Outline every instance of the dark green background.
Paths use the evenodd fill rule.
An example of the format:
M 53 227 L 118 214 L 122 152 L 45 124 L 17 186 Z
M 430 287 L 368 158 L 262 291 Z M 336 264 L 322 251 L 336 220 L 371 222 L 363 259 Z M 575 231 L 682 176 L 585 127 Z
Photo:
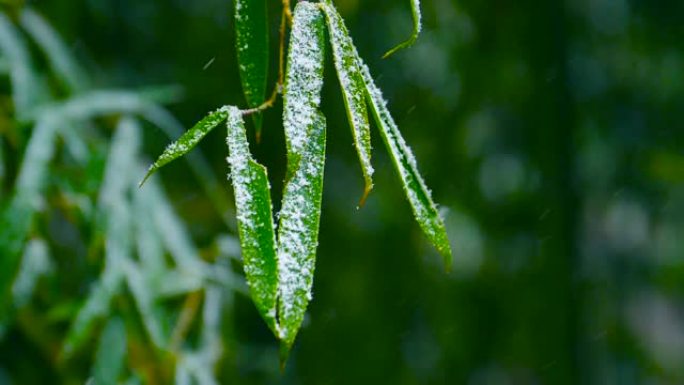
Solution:
M 447 275 L 414 220 L 379 136 L 374 134 L 375 189 L 362 210 L 355 209 L 363 185 L 332 64 L 329 60 L 323 104 L 329 124 L 321 232 L 313 301 L 284 375 L 277 372 L 276 344 L 247 297 L 238 295 L 226 328 L 225 358 L 220 364 L 221 384 L 675 384 L 684 382 L 684 119 L 684 1 L 609 0 L 539 1 L 423 0 L 424 32 L 415 46 L 382 61 L 381 54 L 410 34 L 409 0 L 337 0 L 359 50 L 385 94 L 398 125 L 415 152 L 425 178 L 444 213 L 454 253 L 453 271 Z M 45 0 L 32 5 L 54 25 L 100 86 L 131 88 L 176 83 L 185 91 L 182 100 L 169 108 L 187 127 L 223 103 L 244 105 L 237 70 L 229 1 Z M 207 245 L 216 233 L 226 230 L 181 161 L 160 171 L 165 186 L 198 245 Z M 0 368 L 18 383 L 57 383 L 88 375 L 87 367 L 69 369 L 62 378 L 43 369 L 52 365 L 18 330 L 11 331 L 0 344 Z M 257 159 L 267 166 L 275 192 L 281 190 L 285 164 L 280 103 L 265 114 L 262 143 L 252 147 Z M 219 177 L 226 173 L 224 132 L 216 129 L 200 145 Z M 145 132 L 144 148 L 151 159 L 168 143 L 166 137 L 153 129 Z M 278 1 L 271 0 L 272 41 L 277 43 Z M 226 195 L 232 193 L 223 177 Z

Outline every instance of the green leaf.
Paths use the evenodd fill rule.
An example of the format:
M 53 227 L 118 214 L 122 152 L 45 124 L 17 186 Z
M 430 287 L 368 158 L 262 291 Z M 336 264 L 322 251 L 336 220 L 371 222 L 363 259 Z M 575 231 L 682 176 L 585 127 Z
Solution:
M 21 24 L 46 55 L 47 58 L 55 73 L 64 84 L 72 91 L 78 91 L 84 89 L 86 84 L 86 80 L 82 75 L 84 72 L 77 63 L 73 60 L 73 56 L 54 29 L 47 23 L 45 19 L 36 12 L 27 7 L 22 11 L 20 19 Z
M 375 84 L 369 70 L 360 57 L 357 57 L 366 86 L 368 101 L 384 142 L 391 156 L 392 160 L 401 180 L 415 217 L 421 228 L 431 242 L 442 255 L 446 268 L 450 269 L 452 257 L 449 243 L 443 221 L 431 196 L 430 192 L 418 170 L 416 159 L 408 145 L 402 136 L 388 109 L 381 92 Z
M 268 22 L 266 0 L 235 0 L 236 46 L 240 77 L 243 90 L 248 106 L 252 108 L 260 106 L 265 100 L 268 75 L 269 48 L 268 37 Z M 258 139 L 260 136 L 262 118 L 261 114 L 253 114 Z
M 411 4 L 412 15 L 413 21 L 413 30 L 411 35 L 408 40 L 404 41 L 387 52 L 382 58 L 386 58 L 390 56 L 399 50 L 410 47 L 416 42 L 419 35 L 421 31 L 421 21 L 420 0 L 410 0 Z
M 12 97 L 16 114 L 19 120 L 24 119 L 35 106 L 41 89 L 36 75 L 33 69 L 28 48 L 20 33 L 4 12 L 0 13 L 0 50 L 7 59 L 10 67 L 10 76 L 12 92 Z
M 17 308 L 23 306 L 30 301 L 39 279 L 50 271 L 53 267 L 50 257 L 48 245 L 43 239 L 37 238 L 28 241 L 21 259 L 21 267 L 12 288 L 14 304 Z
M 135 157 L 138 152 L 140 141 L 139 128 L 133 119 L 127 117 L 120 120 L 110 146 L 104 178 L 99 197 L 99 209 L 105 221 L 106 242 L 105 247 L 105 264 L 100 280 L 95 284 L 84 304 L 79 310 L 65 340 L 63 348 L 64 358 L 68 358 L 89 336 L 97 320 L 109 314 L 112 298 L 120 292 L 125 277 L 124 266 L 130 259 L 133 246 L 131 227 L 132 221 L 132 207 L 127 197 L 133 187 L 136 167 Z
M 365 85 L 356 58 L 358 54 L 345 25 L 337 13 L 328 11 L 333 4 L 328 0 L 323 6 L 326 16 L 335 65 L 340 83 L 346 108 L 348 118 L 351 127 L 355 145 L 361 165 L 365 183 L 365 188 L 360 202 L 362 206 L 373 185 L 372 177 L 374 170 L 371 164 L 371 152 L 370 131 L 365 93 Z
M 11 286 L 20 265 L 20 254 L 33 223 L 34 214 L 43 206 L 43 199 L 42 195 L 48 178 L 48 167 L 55 150 L 58 121 L 46 118 L 36 124 L 26 149 L 22 163 L 15 184 L 13 194 L 8 207 L 0 214 L 0 246 L 0 287 L 0 314 L 7 310 L 11 297 Z
M 259 312 L 273 332 L 277 335 L 276 316 L 276 303 L 278 283 L 275 238 L 269 185 L 266 168 L 254 161 L 250 153 L 241 111 L 234 107 L 228 107 L 227 142 L 229 150 L 228 162 L 230 166 L 231 178 L 234 191 L 238 223 L 238 232 L 242 249 L 243 263 L 252 298 Z
M 228 111 L 224 108 L 220 108 L 207 116 L 186 132 L 175 142 L 169 145 L 159 157 L 151 166 L 145 177 L 140 184 L 141 186 L 155 171 L 174 160 L 184 155 L 197 145 L 202 138 L 225 119 Z
M 320 215 L 320 208 L 325 156 L 325 119 L 319 110 L 323 73 L 325 38 L 324 16 L 316 3 L 299 2 L 295 9 L 284 98 L 284 121 L 288 160 L 288 177 L 285 185 L 281 210 L 279 214 L 278 241 L 279 318 L 281 346 L 281 364 L 287 356 L 303 320 L 306 309 L 311 297 Z
M 124 360 L 126 356 L 127 342 L 125 326 L 123 321 L 120 318 L 116 317 L 109 320 L 104 329 L 98 345 L 93 370 L 94 385 L 114 385 L 119 383 L 117 379 L 120 377 L 124 364 Z

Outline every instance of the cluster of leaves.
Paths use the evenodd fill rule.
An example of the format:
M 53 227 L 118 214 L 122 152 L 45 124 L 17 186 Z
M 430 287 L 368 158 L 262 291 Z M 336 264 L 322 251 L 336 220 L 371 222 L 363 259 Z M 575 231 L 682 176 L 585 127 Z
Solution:
M 286 358 L 303 320 L 311 295 L 318 235 L 325 154 L 326 120 L 319 108 L 325 58 L 326 34 L 331 45 L 334 62 L 365 183 L 361 205 L 373 187 L 372 176 L 369 112 L 372 115 L 402 183 L 416 220 L 429 240 L 443 256 L 448 269 L 451 259 L 451 253 L 442 219 L 418 170 L 415 158 L 400 133 L 379 90 L 354 45 L 342 18 L 330 0 L 325 0 L 320 3 L 298 2 L 294 11 L 286 68 L 282 85 L 284 105 L 283 118 L 288 162 L 282 202 L 277 227 L 274 223 L 267 170 L 251 156 L 245 132 L 243 116 L 262 112 L 272 104 L 272 100 L 264 101 L 268 71 L 263 47 L 267 46 L 266 10 L 265 1 L 236 0 L 237 49 L 244 91 L 250 109 L 241 110 L 236 107 L 223 107 L 211 113 L 174 143 L 170 145 L 150 168 L 148 176 L 164 165 L 188 152 L 211 130 L 225 120 L 227 124 L 228 161 L 233 185 L 244 267 L 252 298 L 262 317 L 281 343 L 281 361 Z M 420 29 L 419 1 L 413 1 L 414 17 L 414 36 L 391 52 L 413 43 Z M 281 31 L 281 42 L 289 12 L 289 4 L 285 1 Z M 261 118 L 256 118 L 257 133 L 261 128 Z
M 0 14 L 1 76 L 10 79 L 12 109 L 3 109 L 0 138 L 0 334 L 19 330 L 36 337 L 35 344 L 42 347 L 64 382 L 69 376 L 70 363 L 83 360 L 85 352 L 95 350 L 91 374 L 96 383 L 108 384 L 126 378 L 127 383 L 169 383 L 174 376 L 179 383 L 215 384 L 214 367 L 221 354 L 221 311 L 234 291 L 247 293 L 247 288 L 233 277 L 230 261 L 216 245 L 234 239 L 228 233 L 217 236 L 214 253 L 200 253 L 175 213 L 159 182 L 153 179 L 144 190 L 138 191 L 137 183 L 146 170 L 141 148 L 143 126 L 152 124 L 172 138 L 182 134 L 182 126 L 159 104 L 177 99 L 178 91 L 168 87 L 135 91 L 95 88 L 59 37 L 39 14 L 27 8 Z M 220 192 L 220 186 L 203 157 L 197 152 L 188 158 L 190 167 L 218 211 L 230 214 L 230 206 Z M 70 248 L 81 252 L 64 253 L 56 227 L 72 234 Z M 98 279 L 87 286 L 89 264 L 101 269 Z M 188 338 L 188 330 L 199 323 L 197 337 Z M 43 72 L 35 63 L 37 56 L 48 64 Z M 100 334 L 98 346 L 89 350 L 90 340 Z M 34 56 L 26 37 L 39 49 Z M 48 317 L 31 316 L 40 313 Z

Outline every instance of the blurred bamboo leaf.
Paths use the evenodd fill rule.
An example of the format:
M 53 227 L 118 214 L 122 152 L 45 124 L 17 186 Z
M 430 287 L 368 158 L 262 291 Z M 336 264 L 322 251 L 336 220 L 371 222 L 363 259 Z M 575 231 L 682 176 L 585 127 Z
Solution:
M 235 7 L 236 46 L 239 72 L 243 90 L 248 106 L 252 108 L 260 106 L 265 101 L 268 76 L 269 48 L 268 37 L 267 0 L 235 0 Z M 260 137 L 262 122 L 262 114 L 253 114 L 257 138 Z
M 114 385 L 119 383 L 118 379 L 121 375 L 123 369 L 126 356 L 127 339 L 125 326 L 123 321 L 117 317 L 113 317 L 107 323 L 104 329 L 99 342 L 95 358 L 92 376 L 93 374 L 94 385 Z
M 207 116 L 186 132 L 175 142 L 169 145 L 159 157 L 152 165 L 140 184 L 141 185 L 156 171 L 160 168 L 188 152 L 197 145 L 202 138 L 226 118 L 227 112 L 225 108 L 220 108 Z
M 79 310 L 75 320 L 69 331 L 63 347 L 63 358 L 67 358 L 85 341 L 97 320 L 107 315 L 112 298 L 120 292 L 122 282 L 125 276 L 124 265 L 130 259 L 133 244 L 131 227 L 132 219 L 131 205 L 127 198 L 127 194 L 135 180 L 135 161 L 140 141 L 138 128 L 132 119 L 127 117 L 121 119 L 113 136 L 104 177 L 104 181 L 100 191 L 99 202 L 100 210 L 105 220 L 106 243 L 105 248 L 105 261 L 101 279 L 95 285 L 85 303 Z
M 68 49 L 55 31 L 45 20 L 45 19 L 32 9 L 25 7 L 21 14 L 20 21 L 22 26 L 39 46 L 46 56 L 55 73 L 68 89 L 72 91 L 82 91 L 86 86 L 87 82 L 83 74 L 85 73 L 81 67 L 76 63 Z
M 0 248 L 0 254 L 4 257 L 0 258 L 0 310 L 6 310 L 7 302 L 11 297 L 10 289 L 18 269 L 20 261 L 20 254 L 33 222 L 34 213 L 43 206 L 43 190 L 48 179 L 48 165 L 54 154 L 55 140 L 58 122 L 48 119 L 44 119 L 36 124 L 26 149 L 9 205 L 2 211 L 0 219 Z
M 0 50 L 7 59 L 10 67 L 10 75 L 12 87 L 12 97 L 17 118 L 19 120 L 24 120 L 30 111 L 36 104 L 40 90 L 37 77 L 34 71 L 33 66 L 28 49 L 20 33 L 5 13 L 0 13 Z
M 20 307 L 26 304 L 31 298 L 39 278 L 49 272 L 52 268 L 52 264 L 49 253 L 48 245 L 43 239 L 35 238 L 28 242 L 25 247 L 21 260 L 21 267 L 12 287 L 14 303 L 15 307 Z
M 238 231 L 242 248 L 243 263 L 252 298 L 259 312 L 271 330 L 277 335 L 276 314 L 276 300 L 278 283 L 275 240 L 269 184 L 266 169 L 261 165 L 254 161 L 250 153 L 241 111 L 234 107 L 229 107 L 227 126 L 228 127 L 227 142 L 230 154 L 228 158 L 237 211 Z
M 279 216 L 277 260 L 278 264 L 279 298 L 278 318 L 280 328 L 281 350 L 281 365 L 286 360 L 303 319 L 311 294 L 318 234 L 325 154 L 325 119 L 319 110 L 321 88 L 323 83 L 323 73 L 325 38 L 324 16 L 316 4 L 300 1 L 295 9 L 290 45 L 284 100 L 284 122 L 287 146 L 288 166 L 288 175 L 284 189 L 282 207 Z
M 364 86 L 364 82 L 356 58 L 358 54 L 350 36 L 342 20 L 336 12 L 325 12 L 336 71 L 342 89 L 343 97 L 356 148 L 363 172 L 365 183 L 364 192 L 360 201 L 360 206 L 364 203 L 373 186 L 372 176 L 374 171 L 371 161 L 371 146 L 370 131 Z M 326 0 L 324 9 L 332 4 L 330 0 Z
M 413 25 L 413 30 L 411 35 L 408 40 L 405 41 L 396 46 L 384 54 L 383 58 L 387 58 L 399 50 L 412 46 L 417 40 L 421 31 L 422 27 L 421 21 L 420 0 L 410 0 L 411 6 Z

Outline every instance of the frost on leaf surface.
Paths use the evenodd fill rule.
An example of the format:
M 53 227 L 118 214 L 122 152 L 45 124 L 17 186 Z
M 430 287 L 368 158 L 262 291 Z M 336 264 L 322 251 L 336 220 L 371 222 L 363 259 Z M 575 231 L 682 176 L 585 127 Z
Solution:
M 413 21 L 413 30 L 411 35 L 409 39 L 399 44 L 387 52 L 382 58 L 386 58 L 390 56 L 399 50 L 412 46 L 417 40 L 422 28 L 421 17 L 420 4 L 420 0 L 410 0 L 411 4 L 411 8 Z
M 348 117 L 352 131 L 355 145 L 361 165 L 365 183 L 364 193 L 361 200 L 362 205 L 373 186 L 372 177 L 374 170 L 371 164 L 371 150 L 370 133 L 364 83 L 356 58 L 358 54 L 346 27 L 343 21 L 337 12 L 332 12 L 328 9 L 333 7 L 332 3 L 327 0 L 323 6 L 326 16 L 335 65 L 342 91 Z
M 234 107 L 227 107 L 227 143 L 229 150 L 228 161 L 230 168 L 237 212 L 238 230 L 242 251 L 244 268 L 252 298 L 258 310 L 271 330 L 277 335 L 276 316 L 276 302 L 278 282 L 274 232 L 269 183 L 266 170 L 263 166 L 254 161 L 250 153 L 241 111 Z
M 177 141 L 169 145 L 152 165 L 141 183 L 141 185 L 155 172 L 160 168 L 174 160 L 184 155 L 197 145 L 209 132 L 224 120 L 226 119 L 227 113 L 226 108 L 222 107 L 208 115 L 189 130 L 184 133 Z
M 278 241 L 279 311 L 280 337 L 283 343 L 281 351 L 285 357 L 293 343 L 311 297 L 320 215 L 320 205 L 323 180 L 325 149 L 325 119 L 319 110 L 324 56 L 324 18 L 319 8 L 312 3 L 299 2 L 295 10 L 285 93 L 284 117 L 288 159 L 288 177 L 285 185 L 281 210 L 279 214 Z
M 290 175 L 291 167 L 297 163 L 292 161 L 302 152 L 309 134 L 308 133 L 317 117 L 317 113 L 320 102 L 320 94 L 323 84 L 323 75 L 325 36 L 323 16 L 316 5 L 306 2 L 299 2 L 295 9 L 293 25 L 291 34 L 285 83 L 284 104 L 284 114 L 283 118 L 288 158 L 288 176 Z
M 268 42 L 268 24 L 266 0 L 235 0 L 235 12 L 236 46 L 240 77 L 245 98 L 249 107 L 253 108 L 262 104 L 265 98 L 268 74 L 269 49 Z M 261 114 L 253 114 L 257 132 L 261 130 Z
M 380 130 L 381 136 L 391 156 L 393 162 L 401 180 L 415 217 L 421 228 L 431 242 L 443 256 L 445 264 L 449 269 L 451 262 L 451 252 L 444 225 L 436 206 L 431 197 L 430 192 L 418 170 L 416 159 L 408 145 L 403 138 L 387 107 L 386 103 L 379 88 L 375 85 L 368 68 L 355 51 L 357 65 L 360 69 L 364 83 L 366 96 L 373 115 Z M 341 21 L 341 17 L 330 1 L 326 0 L 325 9 L 329 19 L 337 19 Z
M 311 132 L 296 168 L 286 184 L 283 197 L 282 208 L 279 214 L 278 241 L 278 255 L 279 291 L 280 298 L 279 305 L 280 337 L 288 351 L 302 322 L 311 296 L 320 217 L 325 155 L 325 118 L 319 113 L 311 127 Z

